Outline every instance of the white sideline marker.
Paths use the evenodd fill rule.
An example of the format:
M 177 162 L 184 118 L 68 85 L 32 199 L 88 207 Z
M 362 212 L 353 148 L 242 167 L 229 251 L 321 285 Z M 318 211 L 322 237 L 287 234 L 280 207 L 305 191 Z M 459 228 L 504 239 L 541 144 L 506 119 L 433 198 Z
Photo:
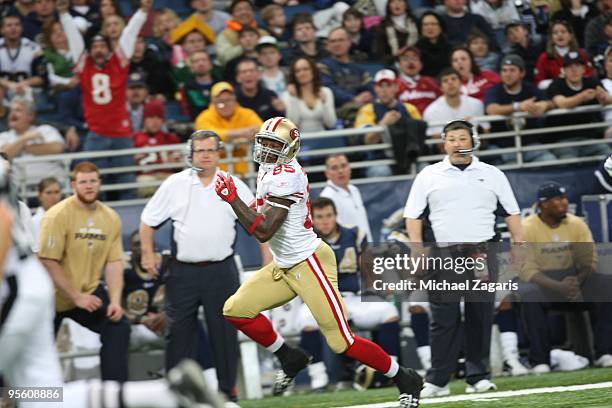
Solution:
M 612 381 L 608 382 L 604 382 L 591 384 L 565 386 L 549 387 L 535 388 L 512 391 L 491 392 L 479 394 L 464 394 L 446 397 L 421 399 L 421 405 L 437 404 L 453 402 L 486 400 L 490 401 L 505 398 L 536 394 L 555 393 L 587 390 L 607 388 L 612 388 Z M 392 408 L 397 407 L 397 401 L 362 405 L 358 405 L 342 408 Z

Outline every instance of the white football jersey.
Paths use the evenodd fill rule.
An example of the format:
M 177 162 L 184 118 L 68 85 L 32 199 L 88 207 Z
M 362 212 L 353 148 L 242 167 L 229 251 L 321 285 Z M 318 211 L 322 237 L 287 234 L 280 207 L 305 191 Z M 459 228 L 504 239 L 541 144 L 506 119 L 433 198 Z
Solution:
M 257 211 L 261 212 L 265 203 L 269 197 L 276 197 L 290 200 L 294 202 L 290 207 L 287 217 L 281 226 L 270 240 L 269 245 L 275 262 L 282 268 L 287 268 L 297 264 L 312 255 L 321 242 L 313 230 L 310 212 L 310 203 L 309 198 L 310 190 L 307 176 L 297 160 L 293 159 L 289 164 L 280 165 L 271 170 L 266 171 L 260 166 L 257 185 Z

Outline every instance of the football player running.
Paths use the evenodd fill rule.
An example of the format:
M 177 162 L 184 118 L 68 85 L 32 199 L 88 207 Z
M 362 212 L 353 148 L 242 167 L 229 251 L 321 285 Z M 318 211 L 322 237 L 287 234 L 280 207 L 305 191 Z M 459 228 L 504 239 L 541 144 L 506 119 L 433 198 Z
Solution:
M 338 290 L 336 261 L 332 249 L 313 232 L 309 206 L 309 186 L 306 174 L 296 159 L 300 146 L 300 133 L 295 124 L 283 117 L 275 117 L 264 122 L 255 138 L 253 160 L 260 165 L 255 202 L 248 205 L 239 199 L 232 177 L 219 173 L 215 188 L 218 195 L 232 207 L 242 225 L 261 242 L 268 242 L 274 259 L 243 284 L 225 303 L 223 313 L 227 320 L 253 340 L 275 354 L 281 363 L 282 370 L 277 377 L 273 387 L 273 395 L 280 395 L 291 385 L 298 372 L 310 364 L 311 358 L 303 349 L 288 346 L 261 312 L 284 304 L 299 295 L 312 313 L 329 346 L 335 353 L 343 354 L 377 370 L 393 380 L 400 392 L 399 406 L 403 408 L 418 407 L 423 380 L 414 370 L 402 367 L 376 344 L 352 333 L 346 319 L 345 307 Z

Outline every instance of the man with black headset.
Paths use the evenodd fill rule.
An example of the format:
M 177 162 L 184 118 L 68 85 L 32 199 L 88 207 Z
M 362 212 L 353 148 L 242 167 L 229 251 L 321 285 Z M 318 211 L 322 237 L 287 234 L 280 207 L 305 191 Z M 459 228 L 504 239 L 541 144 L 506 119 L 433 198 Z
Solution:
M 514 243 L 522 243 L 521 225 L 518 205 L 506 176 L 498 169 L 480 161 L 474 155 L 480 143 L 475 127 L 468 121 L 459 119 L 448 122 L 441 134 L 447 156 L 442 161 L 428 166 L 416 176 L 405 207 L 406 228 L 410 238 L 412 249 L 424 253 L 422 236 L 423 220 L 427 213 L 437 243 L 431 256 L 472 257 L 480 252 L 486 254 L 488 274 L 486 278 L 493 282 L 497 274 L 497 265 L 494 248 L 486 243 L 495 241 L 496 213 L 504 216 Z M 455 368 L 460 348 L 465 345 L 467 393 L 486 392 L 497 388 L 490 380 L 489 361 L 490 338 L 493 319 L 495 293 L 452 293 L 440 291 L 429 291 L 432 319 L 430 334 L 432 368 L 428 371 L 421 398 L 449 395 L 448 381 Z M 461 331 L 460 297 L 465 296 L 464 327 Z M 445 278 L 452 279 L 460 276 L 458 269 L 446 274 Z M 441 271 L 426 271 L 440 280 Z
M 236 215 L 217 195 L 214 188 L 217 175 L 222 142 L 216 132 L 201 130 L 193 133 L 188 141 L 186 157 L 189 167 L 165 180 L 143 210 L 140 227 L 142 257 L 141 264 L 153 277 L 159 276 L 153 249 L 154 230 L 170 218 L 173 228 L 173 255 L 166 280 L 166 310 L 169 322 L 166 350 L 166 370 L 170 369 L 183 359 L 196 357 L 198 333 L 197 316 L 199 306 L 203 305 L 214 356 L 220 391 L 226 395 L 229 401 L 236 401 L 235 388 L 239 350 L 236 330 L 224 320 L 222 310 L 224 302 L 239 288 L 238 271 L 234 261 L 233 245 L 236 237 Z M 245 183 L 236 179 L 239 196 L 246 202 L 252 202 L 255 198 Z M 265 262 L 268 258 L 267 249 L 262 244 L 262 255 Z

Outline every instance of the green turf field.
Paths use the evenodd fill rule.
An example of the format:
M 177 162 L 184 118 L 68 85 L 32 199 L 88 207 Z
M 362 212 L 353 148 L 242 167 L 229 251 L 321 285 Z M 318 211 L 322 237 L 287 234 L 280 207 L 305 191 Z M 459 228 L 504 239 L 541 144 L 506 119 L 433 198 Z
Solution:
M 516 396 L 496 399 L 491 398 L 486 401 L 466 401 L 435 404 L 423 404 L 423 406 L 440 407 L 479 407 L 483 408 L 496 407 L 528 408 L 573 407 L 589 407 L 612 408 L 612 388 L 520 396 Z M 244 408 L 311 408 L 336 407 L 374 403 L 389 402 L 397 399 L 397 392 L 393 387 L 381 390 L 332 392 L 319 394 L 304 394 L 287 397 L 270 398 L 254 401 L 241 401 L 240 405 Z M 554 373 L 538 376 L 533 375 L 521 377 L 503 377 L 494 379 L 499 391 L 507 391 L 534 388 L 589 384 L 612 381 L 612 368 L 608 369 L 590 369 L 568 373 Z M 451 395 L 457 395 L 464 394 L 465 382 L 456 381 L 451 383 Z

